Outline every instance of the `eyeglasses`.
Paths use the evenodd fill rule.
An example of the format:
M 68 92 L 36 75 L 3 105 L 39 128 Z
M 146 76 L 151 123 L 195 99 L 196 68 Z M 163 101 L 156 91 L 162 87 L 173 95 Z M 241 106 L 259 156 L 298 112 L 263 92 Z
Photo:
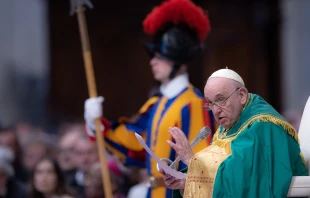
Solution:
M 215 105 L 220 108 L 226 105 L 227 100 L 238 90 L 240 89 L 240 87 L 236 89 L 226 98 L 222 98 L 222 97 L 217 100 L 218 101 L 212 102 L 208 102 L 206 101 L 203 105 L 203 109 L 210 111 L 213 110 L 214 106 Z

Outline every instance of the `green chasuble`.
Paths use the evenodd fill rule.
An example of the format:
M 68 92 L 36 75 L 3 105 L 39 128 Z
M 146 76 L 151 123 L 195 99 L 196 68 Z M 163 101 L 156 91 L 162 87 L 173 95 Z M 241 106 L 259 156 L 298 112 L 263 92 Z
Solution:
M 212 145 L 195 154 L 191 159 L 189 163 L 184 194 L 183 196 L 187 198 L 205 198 L 209 197 L 220 198 L 224 197 L 241 198 L 247 197 L 254 198 L 262 198 L 272 197 L 283 198 L 287 196 L 292 176 L 306 176 L 307 172 L 299 146 L 298 136 L 296 132 L 275 109 L 259 96 L 254 94 L 249 94 L 247 104 L 243 110 L 237 123 L 230 130 L 225 131 L 223 127 L 219 127 L 213 139 Z

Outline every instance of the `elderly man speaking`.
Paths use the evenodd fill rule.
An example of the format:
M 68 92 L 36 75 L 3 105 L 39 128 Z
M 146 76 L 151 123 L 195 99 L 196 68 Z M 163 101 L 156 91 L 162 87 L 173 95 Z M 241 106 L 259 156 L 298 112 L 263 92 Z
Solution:
M 211 145 L 194 155 L 185 136 L 181 130 L 177 128 L 170 128 L 170 132 L 176 143 L 166 140 L 178 154 L 183 162 L 188 165 L 187 176 L 185 180 L 178 180 L 167 174 L 164 177 L 165 183 L 168 188 L 175 189 L 179 189 L 183 197 L 189 198 L 224 197 L 234 197 L 238 198 L 249 197 L 253 198 L 258 197 L 286 197 L 291 183 L 292 176 L 301 176 L 308 175 L 302 154 L 300 150 L 298 137 L 294 128 L 269 104 L 262 98 L 256 94 L 248 93 L 243 80 L 237 73 L 229 69 L 222 69 L 213 73 L 209 78 L 205 86 L 204 91 L 206 101 L 204 108 L 212 111 L 216 120 L 220 125 L 214 137 Z

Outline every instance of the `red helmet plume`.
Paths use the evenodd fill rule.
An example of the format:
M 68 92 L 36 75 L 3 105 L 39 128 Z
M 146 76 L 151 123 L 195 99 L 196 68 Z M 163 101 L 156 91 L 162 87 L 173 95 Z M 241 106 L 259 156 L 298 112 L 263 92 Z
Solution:
M 148 15 L 143 22 L 144 30 L 147 33 L 151 35 L 155 35 L 160 29 L 164 27 L 164 25 L 170 23 L 178 25 L 183 23 L 190 27 L 190 28 L 194 29 L 201 43 L 205 40 L 211 28 L 210 26 L 210 22 L 207 15 L 205 15 L 204 11 L 199 7 L 189 0 L 167 0 L 167 1 L 156 7 Z

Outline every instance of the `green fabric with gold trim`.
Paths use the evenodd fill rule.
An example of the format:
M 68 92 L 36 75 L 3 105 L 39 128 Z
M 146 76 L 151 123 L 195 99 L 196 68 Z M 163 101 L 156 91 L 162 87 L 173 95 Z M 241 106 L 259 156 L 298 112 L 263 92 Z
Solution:
M 292 176 L 303 176 L 308 175 L 300 149 L 297 134 L 295 130 L 275 109 L 259 96 L 255 94 L 249 94 L 249 99 L 238 121 L 227 133 L 226 137 L 230 137 L 234 135 L 239 134 L 231 143 L 231 148 L 232 154 L 219 166 L 214 183 L 213 197 L 249 197 L 253 198 L 258 197 L 286 197 L 291 183 Z M 224 127 L 219 127 L 219 134 L 223 133 Z
M 214 183 L 213 193 L 213 197 L 217 198 L 236 197 L 240 198 L 247 197 L 255 198 L 268 197 L 286 197 L 291 183 L 292 176 L 306 176 L 308 173 L 300 150 L 298 137 L 295 130 L 275 109 L 259 96 L 255 94 L 249 94 L 247 104 L 243 110 L 237 123 L 225 134 L 224 129 L 221 125 L 215 135 L 224 136 L 223 139 L 238 135 L 230 144 L 232 154 L 219 165 Z M 178 189 L 173 192 L 173 198 L 180 198 L 182 197 Z M 183 172 L 187 172 L 186 168 Z

